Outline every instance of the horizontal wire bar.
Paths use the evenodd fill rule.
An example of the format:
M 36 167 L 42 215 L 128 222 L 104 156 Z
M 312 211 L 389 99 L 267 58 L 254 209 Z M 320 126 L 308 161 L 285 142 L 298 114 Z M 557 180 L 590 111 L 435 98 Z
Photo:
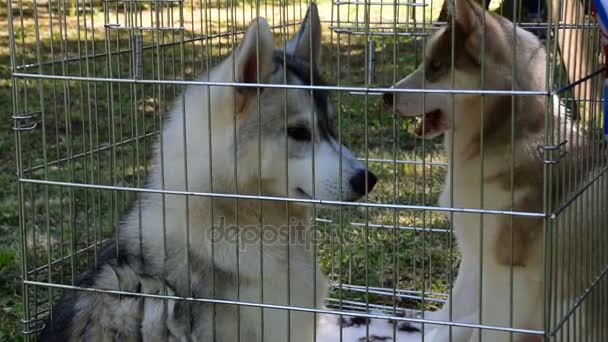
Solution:
M 125 27 L 120 25 L 122 24 L 114 23 L 109 23 L 111 24 L 106 24 L 105 27 L 110 30 L 135 31 L 181 31 L 185 29 L 184 27 L 163 27 L 145 26 L 141 26 Z
M 445 207 L 416 205 L 361 202 L 349 202 L 334 200 L 292 198 L 288 197 L 220 193 L 165 190 L 130 187 L 125 187 L 105 185 L 54 181 L 19 178 L 18 182 L 35 184 L 73 187 L 80 188 L 109 190 L 163 194 L 170 195 L 181 195 L 220 198 L 227 198 L 257 200 L 278 201 L 285 202 L 304 203 L 322 205 L 337 205 L 357 207 L 363 207 L 412 210 L 442 211 L 459 213 L 480 214 L 489 214 L 530 217 L 546 218 L 548 216 L 543 213 L 519 211 L 469 208 Z
M 42 169 L 45 167 L 56 165 L 69 161 L 92 155 L 101 152 L 133 142 L 141 139 L 153 137 L 159 134 L 159 130 L 154 131 L 121 141 L 114 144 L 104 144 L 104 146 L 98 148 L 72 155 L 71 157 L 65 157 L 42 164 L 36 165 L 23 170 L 23 173 L 30 173 L 34 171 Z M 439 166 L 447 166 L 447 163 L 443 162 L 430 162 L 410 160 L 394 160 L 375 158 L 357 158 L 358 160 L 363 161 L 367 160 L 371 163 L 409 164 L 416 165 Z
M 450 23 L 443 21 L 422 21 L 409 20 L 405 21 L 399 21 L 396 23 L 399 29 L 422 31 L 431 31 L 440 29 Z M 547 23 L 527 22 L 520 22 L 516 24 L 524 29 L 533 28 L 548 29 L 552 30 L 556 28 L 561 29 L 581 30 L 596 29 L 600 26 L 596 24 L 566 24 L 552 25 L 549 27 Z M 341 20 L 336 26 L 336 21 L 323 20 L 322 23 L 330 24 L 330 26 L 340 27 L 340 25 L 348 24 L 355 25 L 361 25 L 361 21 L 345 19 Z M 365 22 L 372 26 L 369 28 L 374 28 L 374 25 L 386 25 L 387 21 L 367 21 Z M 392 26 L 386 26 L 386 29 L 394 30 L 396 28 Z
M 380 163 L 399 164 L 421 165 L 434 166 L 447 166 L 449 165 L 445 162 L 420 161 L 414 160 L 401 160 L 397 159 L 395 160 L 391 159 L 369 158 L 357 158 L 358 160 L 363 161 L 376 162 Z
M 369 223 L 351 222 L 351 226 L 357 227 L 361 227 L 378 228 L 389 230 L 394 229 L 409 231 L 431 232 L 440 233 L 451 233 L 451 229 L 437 228 L 429 228 L 413 226 L 398 226 L 387 224 L 375 224 Z
M 397 6 L 402 7 L 400 6 L 419 7 L 426 7 L 429 5 L 423 2 L 417 3 L 419 2 L 411 2 L 397 3 L 393 2 L 371 1 L 349 0 L 345 1 L 337 0 L 333 1 L 333 5 L 363 5 L 368 6 L 366 5 L 383 6 L 389 6 L 393 7 Z
M 50 266 L 51 266 L 69 259 L 74 256 L 77 256 L 87 251 L 97 247 L 105 247 L 112 240 L 108 239 L 104 239 L 100 241 L 86 247 L 84 247 L 74 253 L 61 257 L 50 262 Z M 28 271 L 28 274 L 31 275 L 35 273 L 43 273 L 43 275 L 45 271 L 48 271 L 49 263 L 34 269 Z
M 103 2 L 108 3 L 156 3 L 160 4 L 169 3 L 181 3 L 185 1 L 183 0 L 103 0 Z
M 375 319 L 391 319 L 397 321 L 403 321 L 416 323 L 479 329 L 538 335 L 544 335 L 545 331 L 539 330 L 523 329 L 486 325 L 467 323 L 440 321 L 433 320 L 394 316 L 390 316 L 367 313 L 363 313 L 347 312 L 336 310 L 319 309 L 296 306 L 292 306 L 260 303 L 206 298 L 185 297 L 168 295 L 161 295 L 141 293 L 135 293 L 117 290 L 111 290 L 94 288 L 42 282 L 28 280 L 24 280 L 23 283 L 36 286 L 58 288 L 68 290 L 75 290 L 106 294 L 120 295 L 165 300 L 177 300 L 193 302 L 222 304 L 227 305 L 235 305 L 271 309 L 333 315 L 344 316 L 351 316 Z
M 110 52 L 105 52 L 88 55 L 78 56 L 65 58 L 58 60 L 18 65 L 14 68 L 17 70 L 26 70 L 32 68 L 36 68 L 40 66 L 49 65 L 67 62 L 75 62 L 84 59 L 107 57 L 109 55 L 113 55 L 127 53 L 131 53 L 133 49 L 128 48 Z M 173 42 L 173 41 L 160 44 L 145 45 L 143 49 L 145 50 L 168 47 L 182 43 L 187 43 L 211 39 L 242 34 L 247 30 L 238 30 L 230 32 L 224 32 L 185 39 Z M 419 30 L 424 26 L 426 30 L 439 29 L 441 24 L 445 26 L 446 22 L 409 22 L 399 23 L 400 27 L 407 29 L 411 26 Z M 277 29 L 285 27 L 295 26 L 301 24 L 301 21 L 292 23 L 272 26 L 271 29 Z M 533 23 L 522 23 L 521 25 L 532 28 L 542 28 L 547 27 Z M 356 21 L 341 21 L 341 23 L 355 25 L 361 23 Z M 369 22 L 370 25 L 381 25 L 387 23 L 379 20 L 378 22 Z M 580 28 L 596 28 L 597 24 L 593 25 L 587 25 Z M 335 22 L 324 19 L 323 23 L 335 24 Z M 390 29 L 387 27 L 382 27 L 381 29 Z M 337 26 L 335 28 L 339 29 L 341 27 Z M 184 0 L 175 0 L 179 2 Z M 567 28 L 561 26 L 558 28 Z M 364 92 L 360 94 L 366 94 Z
M 330 283 L 330 286 L 337 289 L 348 290 L 357 292 L 372 293 L 386 296 L 404 298 L 419 300 L 423 299 L 422 295 L 422 291 L 410 290 L 397 290 L 393 294 L 393 289 L 389 288 L 373 287 L 367 287 L 365 286 L 340 283 L 333 281 L 335 282 Z M 425 291 L 424 296 L 424 301 L 429 301 L 443 303 L 447 301 L 448 294 L 443 293 L 439 293 L 429 292 Z M 436 296 L 443 297 L 446 299 L 437 298 L 427 297 L 429 296 Z
M 128 48 L 123 49 L 119 49 L 115 51 L 98 53 L 94 54 L 64 58 L 59 60 L 49 61 L 38 63 L 27 64 L 16 66 L 16 70 L 24 70 L 32 68 L 36 68 L 43 65 L 50 65 L 67 62 L 75 62 L 80 61 L 83 59 L 88 59 L 106 57 L 109 55 L 116 55 L 126 53 L 132 53 L 134 49 Z M 236 35 L 243 34 L 247 31 L 243 29 L 229 32 L 224 32 L 201 36 L 195 38 L 191 38 L 159 44 L 150 44 L 143 47 L 144 50 L 169 47 L 183 43 L 187 43 Z M 293 26 L 300 25 L 301 21 L 287 24 L 271 26 L 271 29 L 276 29 Z
M 34 171 L 42 169 L 46 166 L 51 166 L 60 164 L 69 161 L 74 160 L 111 149 L 114 147 L 118 147 L 141 139 L 153 137 L 159 134 L 159 130 L 154 131 L 121 141 L 114 144 L 106 144 L 103 146 L 98 148 L 72 155 L 71 157 L 66 157 L 51 161 L 44 164 L 40 164 L 23 170 L 24 173 L 30 173 Z M 447 163 L 443 162 L 422 161 L 410 160 L 393 160 L 377 158 L 360 158 L 357 160 L 363 161 L 367 160 L 371 163 L 405 164 L 411 165 L 415 165 L 438 166 L 443 167 L 447 166 Z
M 503 95 L 550 96 L 549 91 L 515 90 L 481 90 L 459 89 L 420 89 L 359 87 L 308 85 L 282 84 L 250 83 L 228 82 L 197 81 L 175 80 L 153 80 L 143 79 L 91 77 L 69 76 L 35 74 L 21 73 L 12 73 L 13 77 L 19 78 L 63 80 L 70 81 L 105 82 L 115 83 L 169 85 L 194 85 L 207 86 L 230 87 L 259 88 L 294 89 L 315 90 L 340 91 L 386 92 L 395 93 L 412 93 L 467 94 L 490 95 Z
M 95 154 L 103 151 L 112 149 L 113 147 L 117 147 L 142 139 L 152 137 L 158 135 L 161 131 L 155 131 L 144 134 L 118 142 L 114 144 L 107 144 L 101 147 L 84 152 L 72 155 L 72 156 L 59 159 L 42 164 L 34 166 L 30 168 L 24 169 L 23 173 L 30 173 L 37 170 L 42 169 L 46 166 L 46 167 L 59 164 Z
M 410 231 L 416 231 L 431 232 L 444 233 L 451 232 L 451 229 L 441 228 L 431 228 L 412 226 L 404 226 L 385 224 L 378 224 L 358 222 L 350 222 L 350 225 L 354 227 L 364 227 L 385 229 L 389 230 L 392 229 L 396 229 Z M 320 218 L 316 218 L 314 221 L 324 223 L 330 223 L 328 224 L 334 223 L 334 220 Z
M 343 313 L 345 309 L 356 310 L 354 312 L 367 312 L 369 311 L 367 307 L 384 311 L 388 313 L 388 312 L 393 310 L 392 306 L 385 305 L 372 303 L 367 304 L 360 302 L 341 299 L 327 298 L 326 301 L 326 306 L 329 308 L 335 308 L 340 309 Z M 398 311 L 413 311 L 420 312 L 416 309 L 404 308 L 397 308 Z M 387 316 L 386 319 L 390 319 L 390 316 Z
M 363 28 L 345 28 L 339 27 L 341 28 L 329 27 L 335 32 L 341 34 L 359 35 L 372 36 L 400 36 L 421 37 L 428 36 L 428 33 L 420 32 L 378 32 L 370 30 Z

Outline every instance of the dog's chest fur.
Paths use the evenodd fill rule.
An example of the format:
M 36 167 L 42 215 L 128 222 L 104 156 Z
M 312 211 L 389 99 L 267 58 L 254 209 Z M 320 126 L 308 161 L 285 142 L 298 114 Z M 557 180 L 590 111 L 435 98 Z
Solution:
M 167 279 L 176 295 L 188 297 L 208 298 L 231 302 L 235 301 L 279 305 L 289 305 L 313 308 L 321 306 L 326 291 L 327 281 L 315 262 L 313 245 L 300 239 L 311 238 L 303 232 L 309 225 L 309 211 L 301 208 L 292 208 L 288 212 L 284 203 L 277 203 L 240 200 L 237 208 L 234 200 L 216 199 L 212 203 L 208 198 L 190 198 L 188 216 L 184 215 L 185 198 L 166 195 L 164 217 L 159 207 L 160 202 L 150 202 L 142 212 L 144 252 L 149 263 L 157 263 L 152 268 L 158 270 L 167 269 Z M 198 340 L 211 341 L 235 340 L 239 333 L 242 340 L 250 340 L 279 341 L 286 340 L 289 328 L 287 311 L 265 309 L 262 316 L 260 307 L 250 306 L 238 307 L 229 303 L 216 305 L 195 303 L 190 305 L 191 316 L 196 318 L 191 324 L 192 332 L 187 334 Z M 312 331 L 302 331 L 302 327 L 309 328 L 310 324 L 302 324 L 303 319 L 313 321 L 313 315 L 293 312 L 291 316 L 291 337 L 312 335 Z M 176 306 L 181 316 L 169 315 L 174 323 L 184 325 L 187 304 L 177 302 Z M 129 225 L 128 242 L 139 241 L 137 226 Z M 261 244 L 260 225 L 267 228 L 268 234 L 266 243 Z M 301 235 L 292 237 L 294 243 L 288 244 L 285 239 L 288 233 Z M 186 236 L 186 216 L 191 231 Z M 137 243 L 129 247 L 137 254 Z M 211 230 L 213 226 L 217 235 L 212 239 Z M 190 256 L 186 255 L 188 236 Z M 163 265 L 163 249 L 167 250 Z M 184 327 L 179 330 L 186 332 L 189 328 Z M 288 227 L 289 222 L 296 223 Z
M 509 186 L 505 186 L 504 179 L 500 180 L 495 175 L 509 175 L 517 165 L 513 166 L 507 149 L 503 149 L 502 153 L 496 153 L 492 150 L 470 159 L 467 149 L 460 149 L 467 144 L 459 143 L 458 138 L 453 140 L 449 133 L 444 138 L 445 151 L 448 155 L 449 162 L 444 185 L 439 201 L 440 206 L 455 208 L 508 211 L 535 211 L 524 203 L 530 198 L 534 198 L 542 188 L 542 182 L 536 187 L 531 187 L 527 184 L 515 181 Z M 509 258 L 497 254 L 496 245 L 508 244 L 512 241 L 502 241 L 506 237 L 504 230 L 517 225 L 517 221 L 511 222 L 508 215 L 496 214 L 466 213 L 456 211 L 452 214 L 447 213 L 451 220 L 457 242 L 463 253 L 463 258 L 471 258 L 478 264 L 482 254 L 488 259 L 484 263 L 508 264 L 512 263 L 516 266 L 521 266 L 529 262 L 531 255 L 526 252 L 525 256 L 513 255 L 513 260 L 504 260 Z M 542 229 L 542 221 L 531 221 L 526 224 L 533 226 L 539 225 L 538 229 Z M 535 244 L 543 239 L 533 235 L 531 244 Z M 514 254 L 518 253 L 517 241 L 513 241 Z M 452 148 L 452 141 L 454 141 L 453 155 L 449 155 Z

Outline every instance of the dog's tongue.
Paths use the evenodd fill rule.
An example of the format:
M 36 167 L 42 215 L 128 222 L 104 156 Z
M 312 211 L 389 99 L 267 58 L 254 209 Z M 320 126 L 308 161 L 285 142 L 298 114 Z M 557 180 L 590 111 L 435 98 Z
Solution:
M 418 136 L 426 136 L 437 132 L 441 130 L 441 114 L 440 110 L 435 110 L 430 112 L 429 112 L 424 115 L 422 120 L 418 123 L 415 129 L 415 134 Z

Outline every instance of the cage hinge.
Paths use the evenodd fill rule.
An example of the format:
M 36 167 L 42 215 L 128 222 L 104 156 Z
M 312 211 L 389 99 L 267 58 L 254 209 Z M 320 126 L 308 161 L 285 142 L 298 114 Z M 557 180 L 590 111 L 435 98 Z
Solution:
M 556 164 L 560 162 L 567 154 L 565 147 L 568 141 L 569 140 L 564 140 L 558 144 L 550 145 L 537 145 L 537 157 L 541 160 L 546 164 Z
M 37 333 L 41 331 L 45 328 L 46 324 L 44 319 L 38 318 L 34 319 L 22 319 L 21 322 L 23 327 L 21 331 L 22 335 L 29 335 Z
M 35 112 L 13 115 L 12 118 L 15 122 L 12 128 L 15 131 L 28 131 L 32 130 L 36 128 L 38 123 L 34 120 L 34 116 L 42 112 Z

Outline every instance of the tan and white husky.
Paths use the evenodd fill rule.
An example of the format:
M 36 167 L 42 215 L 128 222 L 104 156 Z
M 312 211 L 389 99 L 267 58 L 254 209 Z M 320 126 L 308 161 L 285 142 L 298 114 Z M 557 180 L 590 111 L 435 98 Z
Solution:
M 449 301 L 441 310 L 427 315 L 428 319 L 520 329 L 538 330 L 536 333 L 513 333 L 489 329 L 482 330 L 441 325 L 426 325 L 425 340 L 434 342 L 453 341 L 542 341 L 541 331 L 551 332 L 570 310 L 576 310 L 576 320 L 570 319 L 557 336 L 569 341 L 600 341 L 589 334 L 593 329 L 608 322 L 585 316 L 590 310 L 576 309 L 575 302 L 593 282 L 600 269 L 582 260 L 593 260 L 606 267 L 606 254 L 590 247 L 606 241 L 606 213 L 597 209 L 605 200 L 606 190 L 598 187 L 606 182 L 603 176 L 557 217 L 549 219 L 551 235 L 544 233 L 544 219 L 540 217 L 455 212 L 451 218 L 455 235 L 462 259 Z M 444 134 L 444 145 L 449 164 L 440 203 L 442 207 L 470 208 L 543 213 L 544 155 L 540 152 L 545 143 L 548 106 L 557 106 L 545 96 L 524 96 L 433 93 L 396 92 L 385 93 L 384 101 L 403 116 L 424 115 L 416 131 L 427 138 Z M 394 86 L 399 89 L 441 89 L 546 90 L 547 55 L 543 46 L 535 36 L 502 17 L 490 13 L 468 0 L 457 0 L 448 25 L 440 29 L 428 41 L 424 62 L 413 72 Z M 574 185 L 566 188 L 561 177 L 580 187 L 597 175 L 599 163 L 589 164 L 592 149 L 589 136 L 564 119 L 563 112 L 560 120 L 555 116 L 553 132 L 561 131 L 561 138 L 555 142 L 567 141 L 555 155 L 567 153 L 553 168 L 552 177 L 547 180 L 553 203 L 550 212 L 573 196 Z M 594 297 L 586 299 L 601 308 L 608 305 L 606 296 L 600 299 L 596 285 Z M 545 327 L 545 301 L 550 301 L 551 323 Z M 603 149 L 596 146 L 593 150 L 596 156 L 605 155 Z M 544 281 L 546 270 L 552 285 L 547 287 Z M 594 200 L 589 196 L 590 192 L 599 197 Z M 545 268 L 545 255 L 550 268 Z M 579 217 L 565 221 L 564 217 Z
M 78 284 L 82 287 L 147 294 L 218 300 L 223 303 L 166 301 L 152 297 L 123 296 L 82 291 L 67 293 L 53 312 L 53 320 L 40 336 L 43 341 L 228 341 L 260 342 L 311 341 L 314 336 L 314 314 L 306 312 L 256 307 L 256 304 L 318 308 L 325 298 L 328 285 L 315 258 L 315 251 L 311 246 L 311 212 L 308 204 L 255 199 L 255 195 L 288 197 L 300 199 L 356 200 L 373 188 L 376 179 L 337 139 L 331 124 L 332 107 L 327 92 L 293 88 L 264 87 L 192 86 L 185 90 L 182 101 L 177 101 L 166 122 L 153 161 L 154 171 L 147 183 L 151 189 L 249 195 L 250 199 L 216 198 L 167 194 L 143 193 L 141 201 L 117 228 L 118 242 Z M 199 79 L 203 81 L 301 85 L 319 84 L 318 71 L 321 27 L 316 8 L 313 3 L 297 35 L 286 44 L 286 51 L 276 50 L 271 30 L 263 18 L 254 20 L 240 45 L 232 55 Z M 237 302 L 248 302 L 250 306 L 236 306 Z

